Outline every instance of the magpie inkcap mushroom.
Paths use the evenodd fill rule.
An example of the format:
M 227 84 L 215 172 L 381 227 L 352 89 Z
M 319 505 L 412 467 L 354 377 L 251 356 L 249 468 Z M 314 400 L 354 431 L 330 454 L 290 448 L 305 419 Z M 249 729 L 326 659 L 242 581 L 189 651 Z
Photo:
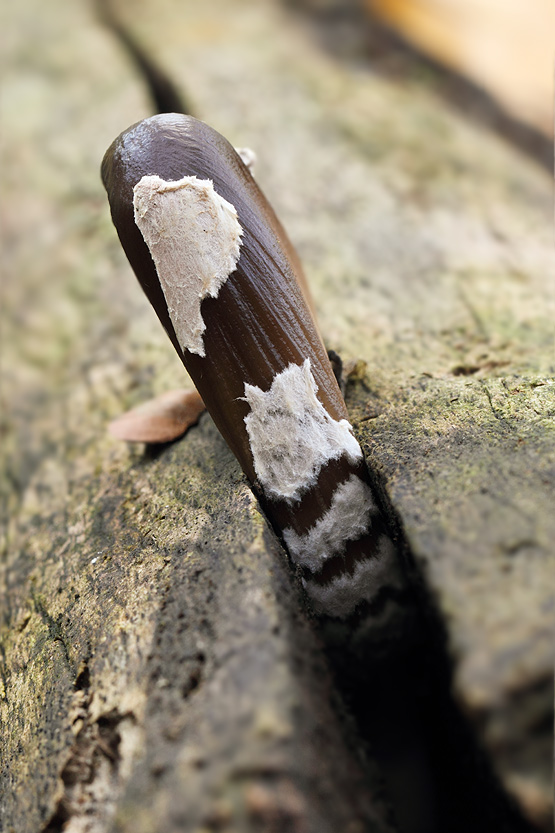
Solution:
M 395 550 L 370 490 L 363 454 L 349 424 L 347 412 L 314 318 L 299 260 L 278 219 L 242 159 L 229 142 L 209 126 L 187 115 L 165 114 L 149 118 L 124 131 L 109 148 L 102 163 L 102 176 L 119 238 L 134 271 L 215 422 L 251 482 L 270 521 L 281 534 L 316 612 L 340 618 L 350 615 L 362 601 L 371 601 L 384 581 L 397 582 Z

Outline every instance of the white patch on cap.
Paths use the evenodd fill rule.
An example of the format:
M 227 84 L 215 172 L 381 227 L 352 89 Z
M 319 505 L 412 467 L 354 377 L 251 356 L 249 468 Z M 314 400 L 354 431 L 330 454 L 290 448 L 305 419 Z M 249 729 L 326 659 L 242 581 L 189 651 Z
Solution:
M 378 550 L 356 564 L 353 574 L 347 573 L 340 575 L 327 584 L 319 584 L 313 580 L 303 580 L 303 584 L 315 613 L 331 616 L 342 619 L 353 613 L 358 604 L 364 601 L 372 602 L 379 590 L 387 586 L 401 590 L 404 584 L 394 545 L 385 534 L 379 537 Z
M 356 540 L 369 529 L 371 522 L 371 512 L 376 509 L 370 487 L 354 474 L 349 479 L 339 485 L 334 493 L 329 509 L 325 513 L 304 535 L 299 535 L 290 527 L 283 531 L 283 536 L 293 562 L 309 569 L 314 572 L 321 570 L 325 561 L 332 557 L 342 554 L 348 541 Z
M 257 477 L 266 494 L 291 501 L 299 500 L 302 492 L 315 484 L 320 469 L 328 461 L 346 455 L 353 464 L 363 456 L 347 419 L 336 421 L 327 412 L 316 396 L 317 386 L 311 371 L 310 360 L 306 359 L 302 365 L 291 364 L 282 372 L 276 375 L 269 390 L 265 392 L 256 386 L 245 384 L 245 398 L 251 409 L 245 421 Z
M 190 176 L 177 181 L 166 181 L 157 176 L 144 176 L 134 187 L 134 205 L 135 221 L 143 236 L 153 259 L 177 338 L 182 349 L 204 356 L 205 352 L 202 335 L 206 327 L 201 315 L 201 302 L 206 296 L 217 297 L 221 287 L 236 267 L 239 258 L 242 230 L 235 207 L 215 192 L 212 181 Z

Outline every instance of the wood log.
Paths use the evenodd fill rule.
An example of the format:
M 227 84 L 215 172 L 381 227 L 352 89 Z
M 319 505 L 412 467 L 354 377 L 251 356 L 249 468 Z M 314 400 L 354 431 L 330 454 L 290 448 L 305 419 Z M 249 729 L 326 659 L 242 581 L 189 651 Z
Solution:
M 117 133 L 151 112 L 145 85 L 109 30 L 83 5 L 54 0 L 47 8 L 32 0 L 6 10 L 7 71 L 3 82 L 4 240 L 3 398 L 5 407 L 0 705 L 3 826 L 8 831 L 318 831 L 392 830 L 379 771 L 338 704 L 320 646 L 282 552 L 233 460 L 207 416 L 178 443 L 155 452 L 118 445 L 106 432 L 108 420 L 153 395 L 183 384 L 184 372 L 129 271 L 110 223 L 97 169 L 104 151 Z M 554 313 L 550 182 L 545 172 L 505 143 L 446 107 L 418 78 L 406 86 L 328 55 L 297 18 L 274 2 L 118 2 L 113 12 L 194 110 L 238 146 L 251 146 L 259 155 L 256 176 L 298 248 L 309 279 L 326 344 L 344 359 L 349 411 L 392 523 L 406 543 L 408 569 L 416 572 L 445 633 L 456 699 L 504 788 L 521 806 L 500 830 L 550 829 L 552 686 L 551 644 L 553 507 Z

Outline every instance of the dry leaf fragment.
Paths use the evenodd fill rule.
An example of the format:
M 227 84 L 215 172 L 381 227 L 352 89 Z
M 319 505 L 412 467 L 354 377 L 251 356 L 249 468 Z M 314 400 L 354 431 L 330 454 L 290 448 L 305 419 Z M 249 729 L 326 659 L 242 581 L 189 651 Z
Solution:
M 112 437 L 130 442 L 163 443 L 172 441 L 184 434 L 186 430 L 197 422 L 201 414 L 205 409 L 204 402 L 196 390 L 186 390 L 180 389 L 166 392 L 125 413 L 110 423 L 108 429 Z

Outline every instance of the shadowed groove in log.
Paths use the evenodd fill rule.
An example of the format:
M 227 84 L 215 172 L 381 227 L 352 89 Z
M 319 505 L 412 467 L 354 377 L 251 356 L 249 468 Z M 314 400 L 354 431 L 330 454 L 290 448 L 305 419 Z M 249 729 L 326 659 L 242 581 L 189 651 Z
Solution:
M 487 755 L 452 695 L 453 662 L 449 655 L 446 629 L 432 597 L 419 574 L 398 517 L 375 473 L 369 470 L 374 493 L 379 496 L 380 509 L 395 532 L 395 540 L 402 553 L 409 577 L 409 588 L 397 597 L 380 593 L 374 604 L 361 606 L 350 619 L 339 624 L 334 620 L 322 620 L 317 624 L 337 687 L 349 713 L 353 715 L 359 735 L 381 767 L 388 795 L 400 833 L 489 833 L 493 830 L 509 833 L 533 833 L 537 829 L 525 820 L 516 804 L 505 792 L 494 772 Z
M 171 79 L 146 52 L 141 45 L 118 19 L 112 7 L 110 0 L 92 0 L 94 8 L 101 22 L 117 39 L 131 59 L 147 87 L 154 106 L 155 112 L 159 114 L 175 112 L 192 115 L 192 111 Z
M 396 597 L 386 593 L 379 595 L 373 605 L 362 606 L 344 623 L 322 619 L 319 627 L 337 686 L 355 720 L 362 741 L 366 743 L 381 766 L 400 833 L 489 833 L 492 829 L 511 833 L 534 833 L 538 828 L 525 819 L 515 801 L 505 792 L 473 727 L 461 710 L 453 694 L 454 662 L 449 649 L 446 625 L 413 555 L 399 515 L 388 496 L 387 485 L 371 462 L 364 443 L 370 482 L 376 501 L 402 557 L 408 578 L 408 587 Z M 366 385 L 364 379 L 353 378 L 346 381 L 345 398 L 349 412 Z

